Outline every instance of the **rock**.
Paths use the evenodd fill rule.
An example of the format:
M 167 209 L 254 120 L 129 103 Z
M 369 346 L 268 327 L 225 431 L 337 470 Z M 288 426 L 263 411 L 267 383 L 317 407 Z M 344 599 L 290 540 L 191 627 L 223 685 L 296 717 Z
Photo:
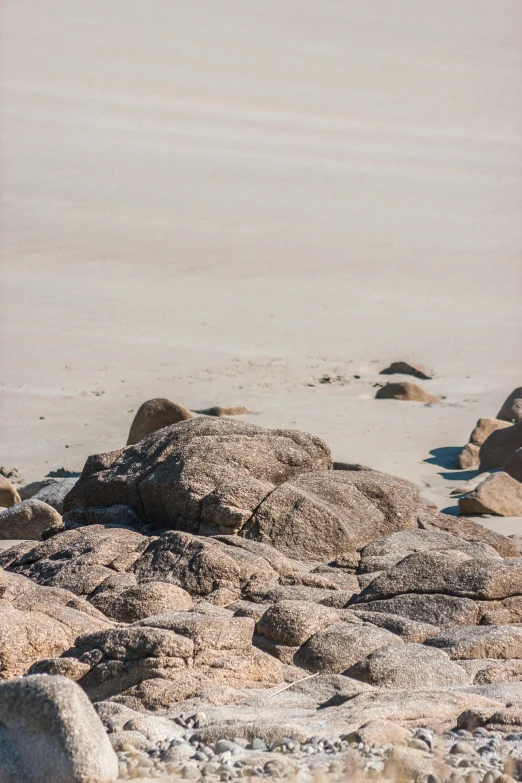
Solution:
M 43 486 L 32 495 L 33 498 L 41 501 L 53 507 L 59 514 L 63 514 L 63 501 L 65 497 L 70 490 L 76 483 L 78 479 L 74 477 L 72 478 L 52 479 L 50 483 Z
M 119 571 L 126 571 L 137 560 L 149 543 L 148 538 L 130 530 L 116 528 L 108 529 L 95 525 L 77 530 L 65 531 L 27 550 L 27 546 L 22 547 L 19 556 L 9 550 L 0 556 L 0 565 L 28 577 L 41 585 L 66 588 L 77 595 L 89 595 L 108 577 Z
M 415 401 L 425 403 L 432 403 L 441 401 L 441 397 L 431 394 L 418 385 L 412 382 L 394 382 L 386 384 L 377 390 L 375 399 L 392 399 L 406 401 Z
M 182 406 L 167 399 L 163 398 L 154 398 L 143 403 L 138 410 L 131 425 L 127 442 L 127 445 L 135 444 L 148 436 L 152 433 L 163 428 L 192 418 L 192 414 Z
M 215 406 L 204 410 L 197 411 L 198 413 L 209 416 L 221 417 L 225 416 L 244 415 L 250 414 L 251 412 L 246 406 Z
M 465 670 L 451 660 L 448 655 L 440 650 L 435 650 L 421 644 L 409 643 L 400 645 L 384 646 L 372 651 L 368 655 L 346 671 L 345 675 L 378 687 L 399 689 L 447 687 L 467 684 L 470 680 Z
M 427 778 L 430 782 L 448 779 L 452 783 L 456 783 L 448 775 L 451 768 L 424 751 L 410 747 L 393 747 L 387 757 L 383 772 L 383 777 L 388 780 L 418 780 Z
M 522 516 L 522 484 L 506 472 L 496 472 L 484 480 L 471 492 L 459 498 L 458 504 L 461 514 L 473 514 L 477 515 L 484 514 L 493 514 L 499 516 Z
M 386 368 L 380 371 L 380 374 L 388 375 L 397 374 L 404 374 L 413 376 L 417 378 L 425 380 L 433 378 L 433 372 L 425 367 L 412 363 L 401 361 L 394 362 Z
M 310 638 L 316 632 L 338 621 L 339 613 L 334 609 L 317 604 L 301 601 L 292 601 L 282 600 L 268 608 L 258 622 L 256 628 L 258 633 L 262 634 L 277 643 L 289 646 L 300 646 Z
M 473 557 L 494 557 L 499 558 L 498 552 L 488 544 L 480 542 L 469 542 L 448 533 L 415 529 L 411 530 L 398 532 L 372 542 L 361 550 L 361 562 L 359 568 L 363 573 L 387 570 L 411 553 L 423 551 L 442 551 L 451 549 L 463 552 Z
M 486 471 L 501 467 L 513 452 L 522 447 L 522 422 L 517 423 L 495 431 L 490 434 L 480 447 L 479 458 L 480 456 L 480 471 Z
M 0 512 L 0 539 L 29 539 L 36 540 L 41 539 L 42 534 L 45 530 L 54 525 L 61 525 L 62 518 L 56 510 L 40 500 L 31 499 L 17 504 Z
M 436 635 L 440 632 L 438 627 L 429 623 L 416 621 L 409 618 L 394 614 L 388 614 L 384 612 L 358 610 L 351 610 L 353 614 L 364 622 L 369 623 L 385 629 L 401 637 L 404 642 L 417 642 L 422 643 L 428 638 Z M 373 603 L 368 606 L 372 607 Z
M 503 404 L 496 418 L 512 422 L 522 422 L 522 387 L 518 387 L 510 394 Z
M 218 540 L 194 536 L 187 533 L 169 532 L 152 541 L 133 565 L 131 569 L 140 582 L 144 580 L 155 580 L 169 582 L 183 588 L 193 595 L 207 596 L 220 587 L 230 589 L 235 597 L 251 583 L 260 584 L 277 577 L 277 573 L 264 558 L 242 549 L 230 546 Z M 234 600 L 233 596 L 228 602 Z
M 270 543 L 287 555 L 306 560 L 321 560 L 333 558 L 341 551 L 354 551 L 375 538 L 398 529 L 414 526 L 418 492 L 410 484 L 376 472 L 361 472 L 327 471 L 306 474 L 285 483 L 273 491 L 258 507 L 242 531 L 247 538 Z
M 118 762 L 102 724 L 86 695 L 78 685 L 64 678 L 40 675 L 0 682 L 0 724 L 2 728 L 0 744 L 0 780 L 4 783 L 91 783 L 112 783 L 118 778 Z
M 419 552 L 409 555 L 389 570 L 377 577 L 354 599 L 355 603 L 385 599 L 406 593 L 443 593 L 454 596 L 486 600 L 498 600 L 522 593 L 522 558 L 497 559 L 493 558 L 472 558 L 462 552 L 447 550 L 442 552 Z
M 503 557 L 518 557 L 520 552 L 516 545 L 510 538 L 488 529 L 482 525 L 467 518 L 451 516 L 421 505 L 417 512 L 417 524 L 421 529 L 430 530 L 443 530 L 455 536 L 470 542 L 482 542 L 491 546 Z
M 379 719 L 374 719 L 365 723 L 349 736 L 349 741 L 361 742 L 366 745 L 370 746 L 375 745 L 379 747 L 389 743 L 395 745 L 405 745 L 412 736 L 412 732 L 408 729 L 396 723 L 387 720 Z
M 519 482 L 522 482 L 522 447 L 512 453 L 508 458 L 501 469 Z
M 295 653 L 299 650 L 299 646 L 290 646 L 275 642 L 271 639 L 263 635 L 256 633 L 253 637 L 253 644 L 259 649 L 275 658 L 282 663 L 289 666 L 293 666 L 293 661 Z
M 468 673 L 472 678 L 473 685 L 485 685 L 495 683 L 520 682 L 522 678 L 522 660 L 518 659 L 510 660 L 465 660 L 459 663 Z
M 150 616 L 167 612 L 188 611 L 193 605 L 192 600 L 188 592 L 172 584 L 159 582 L 149 582 L 119 591 L 109 590 L 98 592 L 89 601 L 106 616 L 120 622 L 133 622 Z
M 238 532 L 263 500 L 275 487 L 305 471 L 331 469 L 331 457 L 328 447 L 318 438 L 301 432 L 288 430 L 266 430 L 251 424 L 227 418 L 201 417 L 163 428 L 136 444 L 116 453 L 114 457 L 98 455 L 88 460 L 79 481 L 66 498 L 65 509 L 112 506 L 119 503 L 131 507 L 146 524 L 207 534 Z
M 384 645 L 402 644 L 402 640 L 397 636 L 385 630 L 372 626 L 339 622 L 331 625 L 313 635 L 299 650 L 294 657 L 294 663 L 298 666 L 312 672 L 333 673 L 343 673 L 373 650 Z
M 472 443 L 468 443 L 461 450 L 456 459 L 455 467 L 459 470 L 467 470 L 474 469 L 479 467 L 480 459 L 479 453 L 480 447 Z
M 480 621 L 481 609 L 479 603 L 468 598 L 462 598 L 440 594 L 419 594 L 414 593 L 400 595 L 384 600 L 373 600 L 368 603 L 351 605 L 350 609 L 355 609 L 359 615 L 359 608 L 376 613 L 383 613 L 387 616 L 392 615 L 398 615 L 420 623 L 424 623 L 441 627 L 452 627 L 456 625 L 476 625 Z
M 473 468 L 478 467 L 480 462 L 479 453 L 480 447 L 489 436 L 493 432 L 510 426 L 510 424 L 499 419 L 487 418 L 480 418 L 478 421 L 469 438 L 469 442 L 464 447 L 457 458 L 456 466 L 458 469 L 467 470 Z
M 20 503 L 21 499 L 19 494 L 15 488 L 8 479 L 1 475 L 0 476 L 0 507 L 9 508 L 16 504 Z
M 478 659 L 482 658 L 505 659 L 522 659 L 522 627 L 516 626 L 477 626 L 475 627 L 461 627 L 444 630 L 437 636 L 427 640 L 426 644 L 444 650 L 452 659 Z
M 31 498 L 42 489 L 56 483 L 61 481 L 61 479 L 49 477 L 40 480 L 31 482 L 20 487 L 19 492 L 21 500 L 26 500 Z

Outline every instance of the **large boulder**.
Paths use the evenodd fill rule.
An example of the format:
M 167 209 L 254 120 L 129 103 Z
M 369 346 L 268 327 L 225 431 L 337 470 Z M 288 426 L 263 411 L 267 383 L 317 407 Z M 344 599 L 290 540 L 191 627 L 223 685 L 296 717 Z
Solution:
M 39 500 L 32 498 L 0 511 L 0 539 L 25 539 L 40 540 L 44 531 L 51 527 L 62 524 L 62 517 L 54 508 Z
M 417 552 L 406 557 L 388 571 L 379 575 L 354 599 L 354 603 L 381 600 L 408 593 L 439 593 L 454 596 L 485 600 L 497 600 L 516 595 L 522 594 L 522 558 L 497 559 L 493 558 L 472 558 L 465 554 L 454 550 L 438 552 Z
M 344 552 L 356 551 L 374 539 L 395 531 L 415 527 L 418 502 L 418 491 L 412 483 L 375 471 L 328 471 L 309 473 L 288 481 L 273 491 L 257 508 L 241 533 L 246 537 L 271 543 L 286 554 L 305 560 L 328 560 Z
M 346 671 L 346 675 L 378 687 L 400 689 L 448 687 L 468 684 L 469 677 L 464 669 L 452 661 L 446 653 L 441 650 L 428 647 L 422 644 L 409 643 L 401 645 L 384 646 L 375 650 Z
M 503 404 L 496 418 L 512 422 L 522 422 L 522 387 L 518 387 L 510 394 Z
M 150 539 L 130 530 L 115 528 L 106 528 L 95 526 L 62 532 L 28 549 L 25 543 L 20 549 L 15 548 L 0 554 L 0 566 L 28 577 L 41 585 L 64 588 L 80 596 L 86 596 L 93 592 L 101 583 L 115 572 L 128 570 L 148 546 Z
M 0 508 L 8 508 L 22 501 L 18 492 L 8 479 L 1 475 L 0 476 Z
M 411 382 L 395 382 L 386 384 L 377 390 L 375 397 L 377 399 L 392 399 L 404 401 L 413 401 L 425 403 L 432 403 L 441 401 L 441 397 L 431 394 L 415 383 Z
M 83 783 L 112 783 L 118 778 L 118 765 L 116 756 L 101 722 L 84 691 L 74 683 L 62 677 L 42 676 L 33 676 L 0 683 L 0 783 Z
M 192 608 L 193 603 L 189 593 L 182 589 L 172 584 L 154 581 L 125 588 L 121 590 L 115 589 L 98 590 L 94 596 L 90 598 L 90 603 L 106 616 L 120 622 L 133 622 L 157 614 L 168 612 L 185 611 Z
M 506 517 L 522 515 L 522 484 L 506 472 L 497 472 L 489 476 L 470 492 L 459 498 L 458 504 L 461 514 L 475 515 L 490 514 Z
M 467 598 L 463 598 L 441 594 L 426 593 L 426 594 L 411 593 L 398 595 L 388 599 L 380 600 L 373 600 L 369 603 L 363 603 L 359 605 L 373 614 L 382 613 L 384 617 L 401 616 L 417 623 L 427 624 L 431 627 L 446 627 L 475 625 L 479 623 L 482 614 L 482 610 L 478 602 Z M 350 608 L 360 615 L 359 606 L 354 604 Z M 425 637 L 436 635 L 430 633 Z M 406 642 L 406 637 L 401 634 Z M 383 627 L 389 627 L 386 623 Z M 363 618 L 366 612 L 362 614 Z
M 489 435 L 480 447 L 479 455 L 480 459 L 480 471 L 487 471 L 501 467 L 512 453 L 522 446 L 522 421 L 505 428 L 494 431 Z
M 305 642 L 316 632 L 338 621 L 339 617 L 338 611 L 325 606 L 304 601 L 294 601 L 282 600 L 267 609 L 257 623 L 257 632 L 280 644 L 290 646 L 299 646 Z
M 65 497 L 78 481 L 76 477 L 69 478 L 60 478 L 56 479 L 42 487 L 32 495 L 32 497 L 46 503 L 55 509 L 59 514 L 63 514 L 63 502 Z
M 522 447 L 512 453 L 505 462 L 502 469 L 513 478 L 522 483 Z
M 64 509 L 110 506 L 120 504 L 129 506 L 146 522 L 169 529 L 179 529 L 191 532 L 237 533 L 250 518 L 254 510 L 275 487 L 305 471 L 330 469 L 332 465 L 329 449 L 319 438 L 301 432 L 289 430 L 266 430 L 251 424 L 225 418 L 201 417 L 163 428 L 137 443 L 111 455 L 98 455 L 89 459 L 78 482 L 65 499 Z
M 480 459 L 479 455 L 480 447 L 492 432 L 503 429 L 510 426 L 510 422 L 502 421 L 500 419 L 484 418 L 480 418 L 478 421 L 469 438 L 469 442 L 463 448 L 457 457 L 456 468 L 463 470 L 468 470 L 479 466 Z
M 345 622 L 337 622 L 316 633 L 302 645 L 294 657 L 295 664 L 311 672 L 334 673 L 341 674 L 363 658 L 374 649 L 387 645 L 402 644 L 400 637 L 388 631 L 369 624 L 353 624 Z
M 152 433 L 163 428 L 192 418 L 192 414 L 182 406 L 165 398 L 154 398 L 143 403 L 138 410 L 131 425 L 127 442 L 127 445 L 135 444 Z

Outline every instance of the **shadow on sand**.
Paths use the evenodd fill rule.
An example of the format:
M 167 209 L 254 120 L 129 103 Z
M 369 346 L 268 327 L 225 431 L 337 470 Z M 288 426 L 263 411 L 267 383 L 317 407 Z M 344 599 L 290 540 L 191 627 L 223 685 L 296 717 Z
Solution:
M 444 468 L 453 469 L 455 468 L 456 460 L 458 455 L 462 449 L 461 445 L 460 447 L 442 447 L 433 449 L 429 452 L 432 456 L 423 461 L 427 463 L 436 465 Z

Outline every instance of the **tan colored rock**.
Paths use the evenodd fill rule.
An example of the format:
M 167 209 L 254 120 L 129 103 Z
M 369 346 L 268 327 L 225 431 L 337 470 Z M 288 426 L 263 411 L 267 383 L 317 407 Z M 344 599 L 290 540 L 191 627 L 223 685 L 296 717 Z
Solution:
M 210 416 L 222 417 L 226 416 L 245 415 L 252 413 L 246 406 L 214 406 L 204 410 L 198 411 L 198 413 Z
M 502 469 L 518 482 L 522 482 L 522 447 L 512 453 L 505 462 Z
M 494 626 L 457 627 L 444 630 L 438 636 L 428 639 L 425 644 L 444 650 L 453 659 L 522 659 L 522 626 Z
M 497 416 L 498 419 L 502 419 L 511 422 L 522 422 L 522 387 L 518 387 L 510 394 L 503 404 Z
M 339 622 L 331 625 L 313 635 L 299 650 L 294 657 L 294 664 L 312 672 L 333 673 L 341 674 L 363 658 L 374 649 L 387 645 L 402 644 L 402 640 L 397 636 L 383 629 L 367 624 L 355 624 Z
M 491 475 L 482 482 L 471 492 L 459 498 L 458 504 L 461 514 L 469 515 L 492 514 L 505 517 L 522 515 L 522 484 L 506 472 L 498 472 Z
M 389 383 L 378 389 L 374 399 L 392 399 L 404 401 L 415 401 L 425 403 L 432 403 L 441 401 L 441 397 L 433 395 L 425 390 L 417 384 L 410 382 L 395 382 Z
M 192 607 L 193 603 L 189 593 L 175 585 L 164 582 L 148 582 L 121 590 L 106 590 L 98 593 L 90 599 L 91 604 L 108 617 L 119 622 L 133 622 L 154 615 L 169 612 L 187 611 Z
M 372 651 L 364 658 L 346 671 L 345 675 L 378 687 L 398 689 L 411 689 L 423 687 L 448 687 L 468 684 L 469 676 L 462 667 L 450 660 L 449 656 L 441 650 L 430 648 L 423 644 L 409 643 L 401 645 L 384 646 Z
M 118 762 L 102 724 L 87 696 L 79 686 L 66 678 L 49 676 L 33 676 L 0 683 L 0 724 L 2 728 L 2 738 L 0 744 L 0 780 L 4 783 L 95 783 L 113 783 L 118 777 Z
M 35 499 L 31 499 L 17 504 L 0 512 L 0 539 L 25 539 L 40 540 L 43 532 L 53 526 L 62 524 L 62 517 L 56 510 L 44 502 Z
M 143 403 L 138 410 L 131 425 L 127 442 L 127 445 L 135 444 L 152 433 L 167 426 L 192 418 L 192 414 L 182 406 L 167 399 L 163 398 L 154 398 Z
M 334 609 L 317 604 L 299 601 L 287 601 L 283 600 L 269 607 L 257 623 L 257 632 L 267 637 L 277 643 L 289 646 L 299 646 L 305 642 L 316 632 L 339 620 L 339 613 Z
M 21 499 L 19 494 L 15 488 L 8 479 L 1 475 L 0 476 L 0 507 L 9 508 L 14 505 L 21 502 Z
M 513 452 L 522 447 L 522 422 L 518 422 L 501 429 L 492 432 L 480 447 L 480 471 L 486 471 L 501 467 Z
M 520 557 L 520 551 L 515 542 L 508 537 L 486 528 L 482 525 L 465 517 L 457 517 L 439 512 L 425 506 L 419 506 L 417 513 L 417 524 L 421 529 L 430 530 L 441 530 L 470 542 L 482 542 L 491 546 L 503 557 Z
M 393 363 L 386 368 L 381 370 L 380 374 L 388 375 L 397 374 L 405 374 L 413 376 L 417 378 L 425 380 L 433 378 L 433 372 L 427 368 L 420 365 L 402 361 L 393 362 Z
M 352 732 L 353 740 L 351 735 L 349 741 L 361 742 L 370 746 L 374 745 L 381 746 L 388 743 L 395 745 L 406 745 L 408 741 L 412 736 L 412 732 L 408 729 L 396 723 L 387 720 L 379 719 L 375 719 L 367 722 L 361 726 L 354 732 Z
M 456 460 L 456 468 L 459 470 L 468 470 L 478 468 L 480 461 L 479 453 L 480 447 L 472 443 L 468 443 L 463 447 Z
M 408 593 L 382 600 L 373 600 L 368 603 L 350 605 L 350 609 L 359 617 L 359 608 L 366 610 L 371 614 L 382 613 L 386 619 L 396 615 L 416 622 L 444 628 L 462 625 L 476 625 L 481 619 L 481 608 L 479 602 L 470 599 L 441 594 L 425 593 L 427 594 Z M 398 628 L 393 628 L 389 621 L 380 625 L 398 634 Z M 415 641 L 407 638 L 407 631 L 405 627 L 406 633 L 399 633 L 405 641 Z M 436 634 L 429 633 L 426 638 Z
M 480 460 L 479 452 L 481 446 L 491 433 L 510 426 L 510 423 L 499 419 L 487 418 L 480 418 L 478 421 L 469 438 L 469 442 L 464 447 L 457 458 L 456 467 L 463 470 L 471 469 L 479 466 Z

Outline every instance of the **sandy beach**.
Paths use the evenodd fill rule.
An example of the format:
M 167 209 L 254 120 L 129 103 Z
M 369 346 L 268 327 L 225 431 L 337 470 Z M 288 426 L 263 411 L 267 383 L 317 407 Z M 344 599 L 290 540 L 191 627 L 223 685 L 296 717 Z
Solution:
M 452 464 L 479 416 L 495 416 L 506 395 L 521 382 L 520 260 L 522 188 L 522 8 L 516 0 L 357 2 L 294 0 L 253 4 L 230 0 L 102 2 L 98 0 L 7 0 L 3 3 L 1 420 L 2 462 L 34 480 L 61 466 L 80 471 L 87 455 L 124 446 L 135 410 L 149 397 L 165 396 L 193 410 L 213 404 L 246 404 L 254 413 L 246 419 L 264 426 L 304 429 L 326 439 L 337 460 L 360 462 L 414 480 L 440 509 L 457 509 L 449 492 L 463 480 Z M 379 370 L 398 358 L 418 362 L 434 369 L 436 378 L 421 385 L 446 399 L 431 406 L 374 399 Z M 520 518 L 482 520 L 499 532 L 520 533 Z

